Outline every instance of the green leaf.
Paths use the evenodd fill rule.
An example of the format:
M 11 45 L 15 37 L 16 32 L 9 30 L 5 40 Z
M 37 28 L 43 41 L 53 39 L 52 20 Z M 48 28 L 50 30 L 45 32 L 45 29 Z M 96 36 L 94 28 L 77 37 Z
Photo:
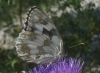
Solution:
M 14 68 L 14 67 L 17 62 L 17 60 L 13 60 L 11 63 L 12 68 Z

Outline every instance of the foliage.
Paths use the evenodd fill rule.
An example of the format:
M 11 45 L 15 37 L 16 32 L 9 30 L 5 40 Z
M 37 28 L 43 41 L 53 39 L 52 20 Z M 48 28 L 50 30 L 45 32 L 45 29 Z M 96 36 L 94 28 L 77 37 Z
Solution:
M 0 29 L 7 28 L 5 27 L 9 28 L 4 31 L 4 32 L 8 34 L 14 39 L 19 35 L 17 34 L 21 31 L 23 23 L 23 14 L 27 12 L 29 8 L 33 7 L 31 6 L 36 6 L 47 12 L 49 12 L 52 17 L 52 19 L 57 27 L 63 39 L 64 45 L 64 51 L 67 51 L 68 56 L 79 58 L 80 57 L 84 60 L 86 65 L 88 68 L 88 70 L 84 70 L 84 73 L 91 70 L 89 69 L 100 64 L 99 51 L 100 53 L 100 24 L 99 26 L 100 20 L 100 9 L 98 8 L 93 9 L 95 5 L 93 3 L 89 3 L 84 10 L 80 3 L 83 0 L 0 0 Z M 27 69 L 34 66 L 34 64 L 28 64 L 17 57 L 16 53 L 15 48 L 12 50 L 5 50 L 4 47 L 0 46 L 0 70 L 2 73 L 6 73 L 10 72 L 14 73 L 14 72 L 22 70 Z M 73 12 L 68 12 L 66 11 L 66 7 L 68 7 L 74 9 L 76 9 L 71 11 Z M 69 48 L 75 45 L 80 44 L 78 43 L 83 43 L 86 45 L 79 45 L 72 48 Z M 19 19 L 19 25 L 15 25 L 18 19 Z M 54 11 L 50 8 L 55 8 L 56 6 L 57 10 Z M 59 15 L 61 10 L 61 16 L 57 16 L 58 13 Z M 5 42 L 2 44 L 5 44 L 6 40 Z

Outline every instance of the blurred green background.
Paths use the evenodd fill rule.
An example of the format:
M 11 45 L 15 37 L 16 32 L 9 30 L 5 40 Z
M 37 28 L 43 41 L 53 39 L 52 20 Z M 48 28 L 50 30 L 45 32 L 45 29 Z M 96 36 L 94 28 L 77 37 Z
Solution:
M 100 6 L 95 4 L 100 3 L 96 1 L 98 0 L 94 0 L 94 2 L 88 2 L 88 0 L 82 1 L 84 0 L 0 0 L 0 73 L 15 73 L 16 71 L 27 70 L 35 65 L 33 64 L 29 64 L 17 57 L 16 52 L 14 45 L 15 45 L 15 41 L 19 33 L 23 28 L 24 21 L 26 14 L 28 11 L 32 6 L 36 6 L 43 10 L 44 11 L 50 16 L 61 35 L 63 40 L 64 46 L 64 51 L 68 52 L 67 53 L 67 57 L 81 58 L 83 59 L 85 63 L 83 73 L 100 73 Z M 73 46 L 81 43 L 83 43 L 86 45 L 80 45 L 73 47 L 71 46 Z M 95 3 L 96 2 L 98 3 Z M 73 48 L 70 48 L 71 47 Z

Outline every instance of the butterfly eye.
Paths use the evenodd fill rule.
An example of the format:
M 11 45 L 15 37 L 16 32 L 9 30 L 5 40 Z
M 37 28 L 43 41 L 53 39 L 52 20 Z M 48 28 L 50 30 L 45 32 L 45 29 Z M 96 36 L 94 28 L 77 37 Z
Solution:
M 27 45 L 23 45 L 23 48 L 27 49 L 29 47 Z
M 30 51 L 26 50 L 23 52 L 27 53 Z
M 35 35 L 33 34 L 32 33 L 29 37 L 30 40 L 34 40 L 35 39 Z
M 30 37 L 30 40 L 32 40 L 36 37 Z

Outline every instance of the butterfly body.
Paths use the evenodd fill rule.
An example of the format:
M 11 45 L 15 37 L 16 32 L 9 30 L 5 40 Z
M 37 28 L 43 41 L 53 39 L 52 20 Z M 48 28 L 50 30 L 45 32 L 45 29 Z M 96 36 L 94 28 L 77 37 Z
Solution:
M 16 50 L 18 54 L 18 56 L 22 58 L 22 59 L 27 61 L 28 62 L 33 62 L 38 64 L 40 63 L 44 64 L 42 63 L 48 63 L 57 59 L 61 57 L 63 49 L 62 51 L 62 40 L 60 36 L 58 31 L 50 18 L 40 9 L 36 7 L 32 7 L 31 10 L 30 9 L 27 15 L 26 21 L 24 25 L 24 28 L 20 34 L 19 32 L 19 35 L 16 41 Z

